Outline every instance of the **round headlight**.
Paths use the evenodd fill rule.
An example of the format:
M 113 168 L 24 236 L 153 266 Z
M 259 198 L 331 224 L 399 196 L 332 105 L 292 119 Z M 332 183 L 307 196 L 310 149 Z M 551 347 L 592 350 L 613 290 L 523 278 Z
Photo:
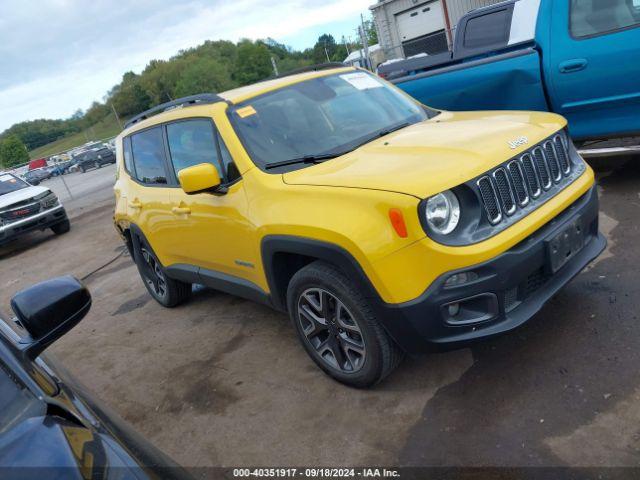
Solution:
M 445 191 L 434 196 L 429 199 L 426 204 L 426 218 L 429 225 L 434 232 L 445 235 L 450 233 L 455 229 L 459 222 L 460 218 L 460 205 L 458 200 L 454 193 L 450 191 Z

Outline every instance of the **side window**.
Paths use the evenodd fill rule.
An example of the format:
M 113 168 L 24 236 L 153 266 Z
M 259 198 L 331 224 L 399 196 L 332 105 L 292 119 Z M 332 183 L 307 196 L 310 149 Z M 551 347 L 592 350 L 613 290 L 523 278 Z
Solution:
M 510 9 L 503 9 L 472 18 L 467 21 L 464 36 L 464 40 L 463 44 L 465 49 L 476 49 L 496 46 L 507 45 L 509 40 L 509 36 L 512 12 Z
M 172 163 L 177 177 L 178 172 L 185 168 L 203 163 L 211 163 L 216 167 L 221 178 L 225 176 L 220 170 L 220 164 L 218 159 L 214 128 L 211 121 L 206 119 L 195 119 L 193 120 L 183 121 L 172 123 L 167 125 L 167 135 Z
M 130 137 L 123 138 L 123 151 L 124 165 L 125 169 L 130 175 L 135 176 L 135 172 L 133 168 L 133 160 L 131 152 L 131 142 Z
M 167 184 L 167 172 L 165 171 L 164 156 L 164 146 L 162 132 L 160 127 L 156 127 L 131 135 L 131 142 L 134 167 L 135 165 L 136 178 L 140 181 L 147 184 Z
M 219 143 L 222 160 L 223 165 L 227 175 L 227 181 L 232 182 L 240 178 L 240 174 L 222 138 L 219 133 L 217 135 Z
M 571 0 L 570 29 L 572 36 L 576 38 L 592 36 L 616 31 L 637 25 L 640 25 L 640 1 L 636 0 Z

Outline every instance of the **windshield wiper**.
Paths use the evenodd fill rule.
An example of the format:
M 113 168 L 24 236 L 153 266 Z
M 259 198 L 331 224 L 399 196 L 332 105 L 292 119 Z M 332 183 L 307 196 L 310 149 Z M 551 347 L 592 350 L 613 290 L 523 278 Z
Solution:
M 326 160 L 333 159 L 343 154 L 341 153 L 328 153 L 330 154 L 307 155 L 300 157 L 272 163 L 268 164 L 263 168 L 269 169 L 302 163 L 316 164 Z
M 402 129 L 411 125 L 411 123 L 409 122 L 405 122 L 388 128 L 384 129 L 380 131 L 375 135 L 378 137 L 382 137 L 394 132 Z

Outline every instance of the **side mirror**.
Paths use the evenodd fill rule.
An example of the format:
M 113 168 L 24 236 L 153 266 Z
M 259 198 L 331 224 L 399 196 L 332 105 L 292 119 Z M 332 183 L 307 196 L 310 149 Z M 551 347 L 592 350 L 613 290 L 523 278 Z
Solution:
M 11 301 L 11 306 L 17 317 L 19 324 L 23 327 L 27 334 L 19 339 L 15 346 L 25 356 L 33 360 L 41 354 L 47 347 L 74 327 L 84 317 L 91 307 L 91 296 L 87 288 L 75 278 L 70 276 L 64 276 L 37 284 L 16 294 Z
M 181 187 L 186 194 L 193 194 L 211 191 L 216 191 L 220 187 L 221 181 L 218 171 L 211 163 L 203 163 L 183 169 L 178 172 L 178 176 Z

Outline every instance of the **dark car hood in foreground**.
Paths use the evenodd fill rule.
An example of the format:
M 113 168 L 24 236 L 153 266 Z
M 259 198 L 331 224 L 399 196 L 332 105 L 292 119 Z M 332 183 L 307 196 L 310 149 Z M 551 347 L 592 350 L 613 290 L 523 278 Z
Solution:
M 179 479 L 192 478 L 188 473 L 137 433 L 115 413 L 102 404 L 58 364 L 50 358 L 37 363 L 43 369 L 42 373 L 56 382 L 58 392 L 47 400 L 48 406 L 46 415 L 33 416 L 21 422 L 0 437 L 0 477 L 38 479 L 100 478 L 105 479 Z

